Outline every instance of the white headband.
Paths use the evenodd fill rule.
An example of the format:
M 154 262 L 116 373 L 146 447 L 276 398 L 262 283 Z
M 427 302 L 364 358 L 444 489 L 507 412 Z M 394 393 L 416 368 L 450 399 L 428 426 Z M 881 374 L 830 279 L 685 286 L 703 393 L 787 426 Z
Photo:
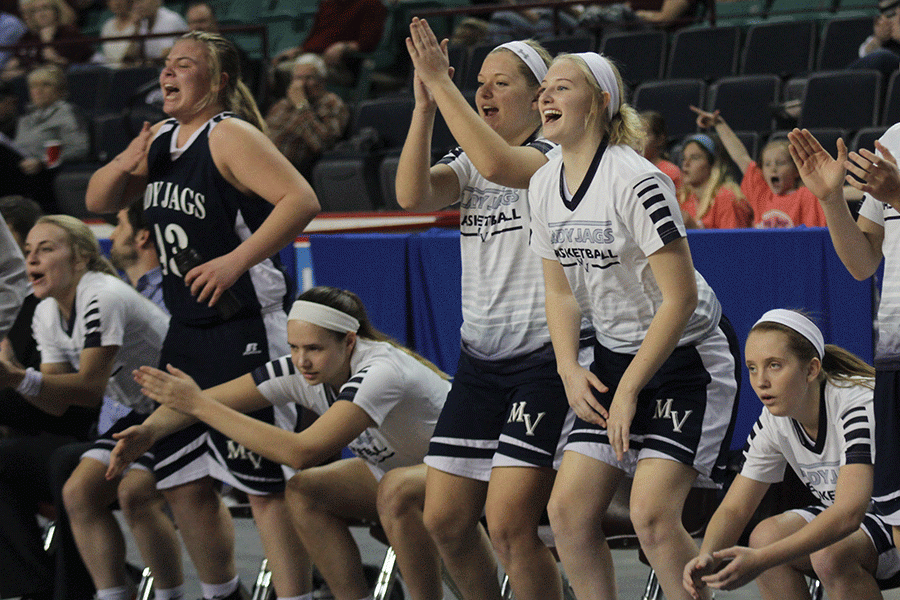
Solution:
M 324 328 L 333 331 L 344 333 L 358 331 L 360 324 L 358 320 L 350 315 L 341 311 L 325 305 L 313 302 L 298 300 L 293 304 L 288 316 L 288 320 L 301 320 Z
M 825 348 L 824 338 L 820 329 L 809 319 L 803 315 L 795 311 L 784 309 L 774 309 L 765 313 L 757 322 L 754 326 L 764 322 L 771 322 L 780 324 L 789 327 L 811 342 L 818 353 L 820 359 L 824 358 Z
M 539 83 L 543 80 L 546 75 L 548 68 L 545 62 L 538 52 L 528 44 L 520 41 L 512 41 L 499 45 L 495 50 L 502 48 L 511 51 L 523 61 L 529 68 L 535 76 Z
M 619 88 L 615 74 L 612 67 L 607 58 L 599 54 L 592 52 L 574 53 L 574 55 L 584 60 L 601 89 L 609 93 L 610 99 L 607 110 L 610 121 L 619 110 L 620 100 Z

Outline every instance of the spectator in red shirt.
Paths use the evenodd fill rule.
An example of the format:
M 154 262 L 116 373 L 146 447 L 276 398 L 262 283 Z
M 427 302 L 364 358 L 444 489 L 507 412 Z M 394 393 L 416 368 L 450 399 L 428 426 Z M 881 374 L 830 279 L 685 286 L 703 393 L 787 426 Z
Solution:
M 761 167 L 750 157 L 745 147 L 717 111 L 709 113 L 691 105 L 690 109 L 697 113 L 697 125 L 702 128 L 714 127 L 724 147 L 743 174 L 741 188 L 754 214 L 753 226 L 757 228 L 787 228 L 800 226 L 817 227 L 826 227 L 825 217 L 817 198 L 802 183 L 799 173 L 789 153 L 787 138 L 770 139 L 760 153 Z
M 359 54 L 373 51 L 378 45 L 381 39 L 387 12 L 381 0 L 322 0 L 319 4 L 311 31 L 302 45 L 282 51 L 274 59 L 274 65 L 296 58 L 302 53 L 309 52 L 321 55 L 328 68 L 328 79 L 334 83 L 349 85 L 355 81 L 359 65 Z

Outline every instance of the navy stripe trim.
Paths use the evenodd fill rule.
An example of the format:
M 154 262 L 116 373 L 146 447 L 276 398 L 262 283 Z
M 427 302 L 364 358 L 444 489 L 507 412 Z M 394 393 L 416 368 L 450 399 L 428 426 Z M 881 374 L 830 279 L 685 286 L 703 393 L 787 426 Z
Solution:
M 428 455 L 435 456 L 458 458 L 475 459 L 492 459 L 495 452 L 495 448 L 478 448 L 467 446 L 459 446 L 432 441 L 429 445 Z
M 181 456 L 176 460 L 160 468 L 153 470 L 158 480 L 164 479 L 170 476 L 194 460 L 205 454 L 207 450 L 206 445 L 200 444 L 198 447 Z
M 559 178 L 559 191 L 560 197 L 565 207 L 572 211 L 576 210 L 578 206 L 586 194 L 595 176 L 603 155 L 608 146 L 608 141 L 605 137 L 599 145 L 597 149 L 590 165 L 578 189 L 574 195 L 571 201 L 566 200 L 564 177 L 564 166 L 561 162 Z

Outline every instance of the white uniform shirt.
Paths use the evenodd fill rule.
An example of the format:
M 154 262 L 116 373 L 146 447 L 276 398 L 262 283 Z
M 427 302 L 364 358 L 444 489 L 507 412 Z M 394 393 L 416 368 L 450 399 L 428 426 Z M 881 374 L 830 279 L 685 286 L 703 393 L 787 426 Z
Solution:
M 873 464 L 875 451 L 874 444 L 873 390 L 859 385 L 845 385 L 841 388 L 827 382 L 824 388 L 824 402 L 820 404 L 819 427 L 816 440 L 812 440 L 800 424 L 792 418 L 775 416 L 765 409 L 752 429 L 745 452 L 746 461 L 740 473 L 747 478 L 766 483 L 782 482 L 786 465 L 790 466 L 825 507 L 833 504 L 839 469 L 846 464 Z
M 528 248 L 530 212 L 526 189 L 515 189 L 497 185 L 482 177 L 464 152 L 458 148 L 439 161 L 450 166 L 458 178 L 461 192 L 460 205 L 460 237 L 462 269 L 462 341 L 467 352 L 480 360 L 502 360 L 525 355 L 538 349 L 550 342 L 544 307 L 544 286 L 541 262 Z M 560 152 L 555 145 L 544 139 L 535 139 L 525 143 L 552 157 Z
M 540 257 L 560 261 L 583 315 L 591 319 L 599 342 L 612 351 L 633 354 L 637 352 L 662 301 L 662 296 L 646 258 L 673 240 L 686 236 L 672 180 L 628 146 L 616 145 L 603 151 L 595 172 L 590 171 L 571 202 L 565 199 L 565 183 L 561 181 L 562 157 L 558 156 L 539 169 L 531 179 L 532 248 Z M 700 300 L 678 344 L 683 345 L 702 339 L 719 324 L 721 308 L 715 294 L 699 273 L 694 272 Z
M 33 323 L 34 334 L 40 351 L 42 363 L 68 363 L 76 372 L 80 366 L 80 355 L 85 348 L 119 346 L 105 396 L 142 414 L 152 412 L 155 403 L 140 392 L 140 386 L 134 381 L 132 372 L 143 365 L 158 365 L 162 343 L 168 328 L 168 317 L 161 309 L 117 277 L 96 271 L 88 271 L 81 279 L 77 287 L 71 323 L 63 323 L 55 298 L 45 298 L 36 307 Z
M 882 251 L 885 258 L 884 276 L 877 318 L 878 331 L 875 355 L 875 366 L 879 368 L 900 368 L 900 278 L 897 274 L 900 267 L 900 212 L 866 194 L 859 214 L 884 228 L 884 239 L 882 245 Z M 900 124 L 895 124 L 879 140 L 895 157 L 900 156 Z
M 295 402 L 321 415 L 337 400 L 347 400 L 360 407 L 376 424 L 368 428 L 348 446 L 359 457 L 384 471 L 422 463 L 438 416 L 451 384 L 406 352 L 388 343 L 357 338 L 357 345 L 351 357 L 351 377 L 341 388 L 336 396 L 323 384 L 309 385 L 287 356 L 270 362 L 253 372 L 253 377 L 261 394 L 276 406 Z

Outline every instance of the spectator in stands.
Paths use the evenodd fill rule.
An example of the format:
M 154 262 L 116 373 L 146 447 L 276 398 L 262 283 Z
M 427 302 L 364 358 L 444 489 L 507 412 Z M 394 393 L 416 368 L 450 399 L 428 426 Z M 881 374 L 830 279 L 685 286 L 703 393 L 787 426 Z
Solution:
M 738 184 L 733 180 L 729 171 L 730 167 L 718 141 L 706 134 L 694 134 L 685 140 L 681 154 L 683 184 L 677 195 L 687 228 L 725 229 L 730 228 L 745 228 L 752 226 L 753 214 Z
M 767 142 L 760 153 L 761 165 L 757 164 L 748 154 L 746 148 L 717 111 L 709 113 L 691 105 L 690 109 L 697 114 L 697 125 L 701 128 L 714 128 L 730 157 L 737 165 L 743 175 L 741 189 L 753 212 L 753 226 L 759 228 L 787 228 L 800 226 L 823 227 L 826 223 L 822 208 L 813 193 L 802 185 L 802 180 L 788 150 L 789 144 L 787 138 L 774 138 Z
M 146 223 L 143 213 L 143 200 L 139 199 L 116 214 L 116 225 L 111 235 L 110 260 L 115 267 L 124 274 L 135 289 L 168 313 L 163 301 L 162 282 L 162 272 L 155 244 L 155 237 L 150 226 Z
M 310 178 L 312 167 L 323 151 L 330 149 L 343 134 L 349 120 L 349 108 L 339 96 L 327 90 L 325 86 L 327 68 L 323 59 L 316 54 L 306 53 L 297 58 L 293 68 L 292 77 L 285 96 L 271 107 L 266 117 L 269 137 L 278 148 L 305 177 Z
M 132 4 L 132 0 L 107 0 L 107 7 L 113 16 L 104 22 L 99 37 L 113 37 L 134 35 L 137 31 L 137 27 Z M 118 67 L 133 64 L 137 57 L 137 44 L 135 40 L 115 40 L 101 43 L 99 51 L 92 57 L 92 62 L 102 63 L 112 67 Z
M 375 50 L 381 39 L 387 14 L 387 10 L 381 0 L 320 0 L 312 28 L 306 40 L 299 46 L 282 51 L 273 60 L 274 67 L 297 57 L 303 53 L 310 52 L 321 55 L 328 68 L 328 81 L 342 85 L 351 85 L 356 79 L 360 64 L 359 53 L 367 53 Z
M 670 27 L 683 25 L 698 15 L 700 3 L 698 0 L 663 0 L 659 9 L 655 10 L 636 10 L 635 14 L 638 19 L 646 24 L 658 27 Z
M 134 18 L 137 23 L 137 33 L 143 35 L 149 34 L 180 33 L 188 30 L 187 22 L 180 14 L 162 5 L 162 0 L 134 0 L 133 4 Z M 150 38 L 137 41 L 137 55 L 139 61 L 154 64 L 161 64 L 176 40 L 178 36 L 168 37 Z
M 25 24 L 16 16 L 10 13 L 4 12 L 0 12 L 0 45 L 9 46 L 16 44 L 27 31 Z M 12 55 L 10 50 L 2 50 L 0 53 L 0 69 L 4 68 L 7 61 Z
M 15 146 L 20 154 L 14 165 L 9 163 L 15 153 L 7 151 L 0 163 L 0 170 L 9 175 L 0 178 L 0 194 L 21 194 L 34 199 L 48 212 L 57 208 L 52 185 L 58 164 L 86 159 L 89 149 L 89 138 L 86 123 L 77 113 L 73 105 L 65 100 L 67 89 L 65 75 L 61 68 L 55 65 L 45 65 L 38 68 L 28 74 L 29 93 L 31 100 L 29 111 L 18 119 L 15 141 Z M 57 164 L 48 163 L 46 146 L 47 142 L 58 142 L 61 146 Z
M 814 572 L 821 581 L 828 598 L 835 600 L 882 599 L 879 583 L 889 581 L 900 569 L 900 556 L 889 535 L 890 528 L 871 506 L 876 421 L 873 412 L 874 368 L 838 346 L 826 345 L 820 328 L 802 314 L 791 310 L 777 309 L 766 312 L 747 335 L 745 357 L 750 383 L 765 406 L 747 441 L 744 463 L 706 529 L 700 553 L 685 566 L 682 584 L 697 599 L 705 587 L 731 591 L 756 579 L 762 598 L 797 599 L 809 597 L 806 573 Z M 754 526 L 747 547 L 736 545 L 771 484 L 783 481 L 788 465 L 815 496 L 814 504 L 769 517 Z
M 668 135 L 664 118 L 659 112 L 648 110 L 639 114 L 645 131 L 645 140 L 641 152 L 644 157 L 649 160 L 672 180 L 677 190 L 681 188 L 682 182 L 681 168 L 668 160 Z
M 190 31 L 202 31 L 210 33 L 220 33 L 220 26 L 213 5 L 208 2 L 201 0 L 190 3 L 186 9 L 185 17 Z M 240 45 L 235 44 L 235 48 L 239 55 L 242 77 L 248 85 L 254 91 L 252 76 L 256 74 L 249 56 Z
M 0 76 L 7 80 L 28 72 L 40 65 L 51 64 L 64 68 L 70 64 L 88 62 L 92 52 L 90 44 L 78 40 L 82 37 L 77 27 L 73 24 L 74 12 L 61 0 L 20 0 L 20 10 L 28 30 L 20 39 L 12 56 L 6 63 Z
M 876 69 L 882 73 L 885 83 L 893 71 L 897 70 L 900 65 L 900 0 L 879 0 L 879 15 L 874 19 L 873 33 L 861 45 L 859 49 L 859 58 L 849 66 L 853 69 Z

